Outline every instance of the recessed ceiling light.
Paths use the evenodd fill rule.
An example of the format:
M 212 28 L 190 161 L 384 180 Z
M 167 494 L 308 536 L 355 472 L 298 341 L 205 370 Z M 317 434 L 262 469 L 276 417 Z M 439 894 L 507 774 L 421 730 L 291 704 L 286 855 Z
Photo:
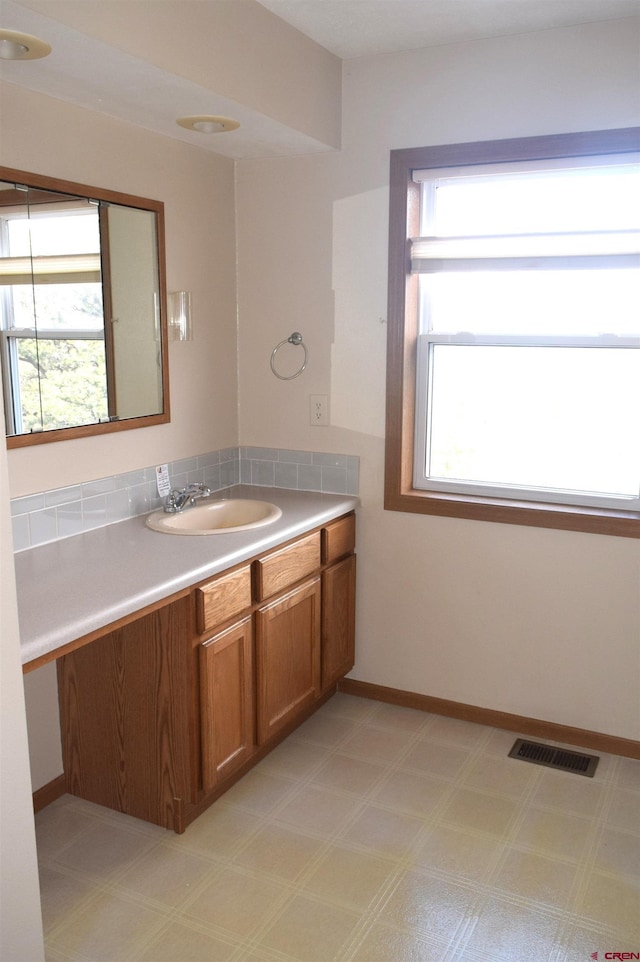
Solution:
M 34 36 L 12 30 L 0 29 L 0 59 L 9 60 L 26 60 L 43 58 L 51 53 L 51 46 L 45 42 Z
M 236 129 L 240 126 L 239 122 L 233 119 L 227 117 L 215 115 L 196 115 L 179 118 L 177 124 L 187 129 L 194 130 L 201 133 L 209 134 L 230 131 Z

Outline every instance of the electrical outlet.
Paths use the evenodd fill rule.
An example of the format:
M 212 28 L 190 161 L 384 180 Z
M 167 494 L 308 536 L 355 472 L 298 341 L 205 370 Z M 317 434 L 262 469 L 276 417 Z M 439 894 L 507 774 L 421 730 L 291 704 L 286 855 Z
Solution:
M 310 423 L 314 426 L 326 426 L 329 424 L 328 409 L 328 395 L 309 395 L 310 417 Z

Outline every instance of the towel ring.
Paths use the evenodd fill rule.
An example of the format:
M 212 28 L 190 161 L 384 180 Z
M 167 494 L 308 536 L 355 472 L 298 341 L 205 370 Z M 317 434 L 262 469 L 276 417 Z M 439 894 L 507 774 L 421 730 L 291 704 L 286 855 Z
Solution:
M 277 344 L 271 355 L 270 364 L 273 374 L 278 378 L 282 380 L 289 380 L 298 377 L 306 368 L 308 360 L 308 351 L 302 340 L 302 335 L 298 332 L 293 332 L 290 336 Z M 285 343 L 289 343 L 295 346 L 301 346 L 304 352 L 304 360 L 300 368 L 294 374 L 287 376 L 279 374 L 275 368 L 275 359 L 278 351 Z

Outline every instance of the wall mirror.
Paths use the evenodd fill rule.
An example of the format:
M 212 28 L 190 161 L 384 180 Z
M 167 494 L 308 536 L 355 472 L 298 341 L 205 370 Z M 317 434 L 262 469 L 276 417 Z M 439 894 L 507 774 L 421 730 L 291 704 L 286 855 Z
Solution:
M 0 352 L 8 448 L 136 428 L 169 421 L 164 225 L 164 207 L 160 202 L 67 182 L 0 166 Z

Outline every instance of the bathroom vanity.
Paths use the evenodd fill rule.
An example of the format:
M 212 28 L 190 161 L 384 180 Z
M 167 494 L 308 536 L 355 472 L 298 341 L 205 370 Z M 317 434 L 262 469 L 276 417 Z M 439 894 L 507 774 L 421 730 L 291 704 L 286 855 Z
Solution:
M 37 592 L 34 564 L 42 577 L 45 560 L 67 559 L 69 618 L 85 628 L 100 617 L 105 623 L 76 635 L 72 626 L 63 627 L 65 598 L 54 597 L 60 590 L 60 567 L 52 569 L 49 587 L 41 584 L 40 603 L 50 597 L 49 618 L 61 624 L 35 633 L 33 612 L 21 626 L 26 648 L 25 671 L 53 658 L 57 659 L 64 774 L 69 793 L 180 832 L 333 693 L 337 682 L 354 665 L 355 587 L 355 498 L 245 487 L 243 495 L 267 498 L 282 508 L 282 517 L 272 525 L 251 531 L 192 538 L 148 531 L 141 517 L 16 556 L 20 611 L 26 611 Z M 112 617 L 122 603 L 115 598 L 125 582 L 131 582 L 124 616 Z M 100 605 L 101 615 L 89 614 L 92 578 Z M 150 586 L 158 569 L 164 570 L 161 584 Z M 101 553 L 102 561 L 97 570 L 90 561 Z

